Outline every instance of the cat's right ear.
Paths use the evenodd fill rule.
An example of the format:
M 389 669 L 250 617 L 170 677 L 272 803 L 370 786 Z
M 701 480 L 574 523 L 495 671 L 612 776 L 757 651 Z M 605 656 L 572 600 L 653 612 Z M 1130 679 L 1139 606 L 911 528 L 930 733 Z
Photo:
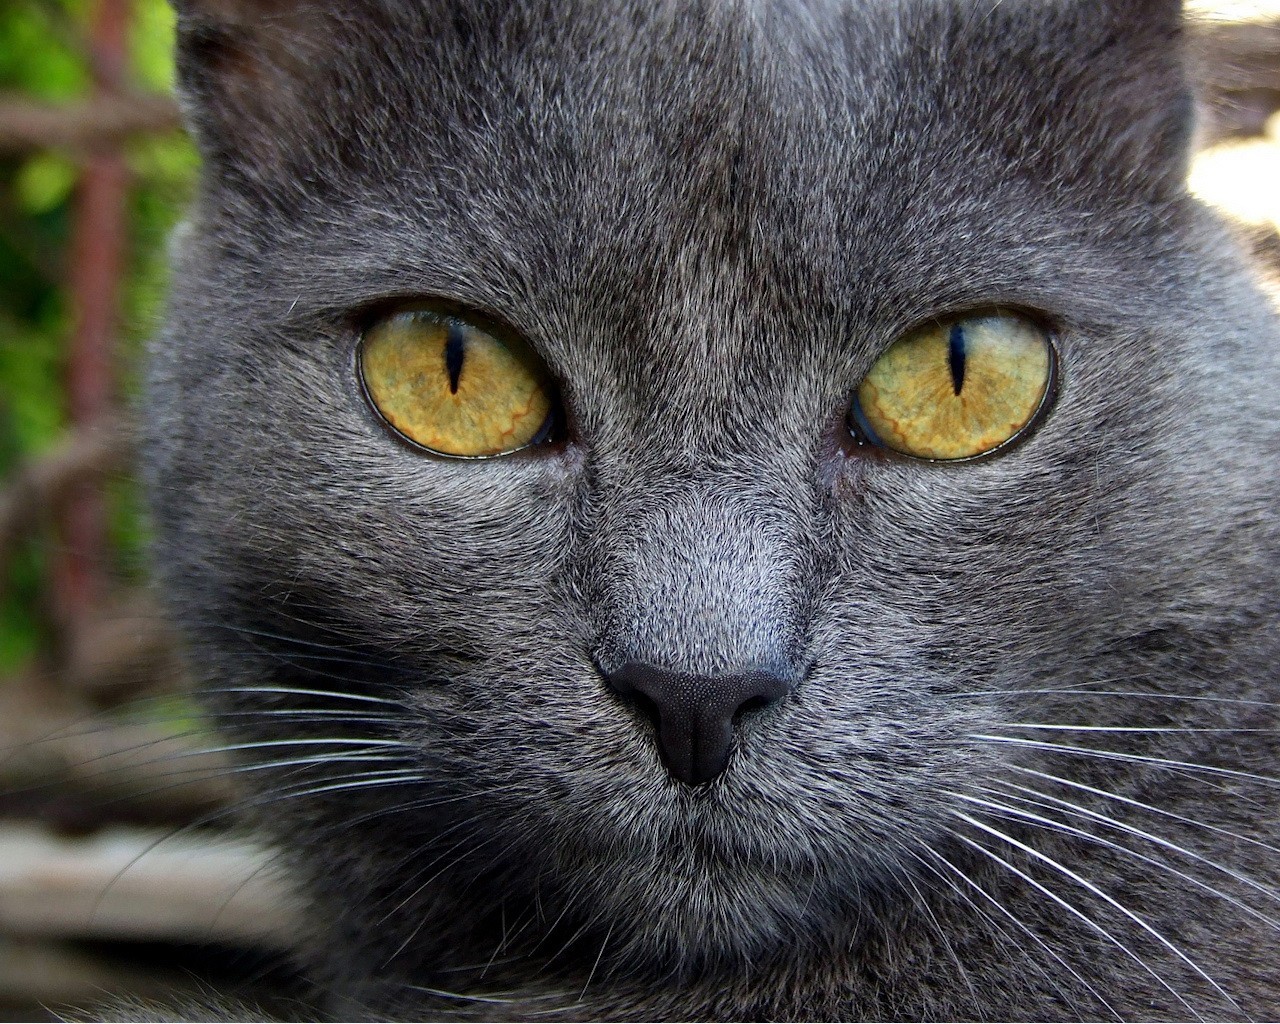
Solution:
M 223 178 L 284 177 L 305 149 L 323 143 L 329 118 L 315 97 L 327 95 L 329 104 L 342 102 L 333 91 L 343 49 L 357 3 L 338 5 L 302 0 L 172 0 L 177 12 L 177 71 L 186 121 L 207 163 Z

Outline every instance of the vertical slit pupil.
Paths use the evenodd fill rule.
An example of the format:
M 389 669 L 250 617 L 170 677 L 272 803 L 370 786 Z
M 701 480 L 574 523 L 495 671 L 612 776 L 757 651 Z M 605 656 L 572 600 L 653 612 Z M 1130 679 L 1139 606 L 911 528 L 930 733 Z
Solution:
M 460 376 L 464 363 L 466 343 L 464 329 L 460 323 L 450 322 L 448 326 L 446 343 L 444 353 L 446 370 L 448 374 L 451 394 L 456 394 L 458 389 Z
M 965 371 L 966 349 L 963 327 L 958 323 L 951 326 L 949 337 L 949 366 L 955 395 L 959 395 L 963 387 Z

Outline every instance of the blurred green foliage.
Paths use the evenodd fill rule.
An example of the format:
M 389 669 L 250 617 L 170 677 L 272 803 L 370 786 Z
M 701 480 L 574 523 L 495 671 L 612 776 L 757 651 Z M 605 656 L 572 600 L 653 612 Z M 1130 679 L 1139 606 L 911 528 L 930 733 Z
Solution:
M 73 154 L 41 151 L 0 156 L 0 481 L 19 463 L 49 448 L 67 430 L 63 383 L 71 311 L 66 288 L 67 252 L 79 166 Z M 179 134 L 131 142 L 126 154 L 133 178 L 128 203 L 129 233 L 128 271 L 122 283 L 117 373 L 122 400 L 128 402 L 137 390 L 137 365 L 142 343 L 154 330 L 162 313 L 166 282 L 165 240 L 186 202 L 197 164 L 191 143 Z M 86 45 L 94 5 L 88 0 L 0 0 L 0 95 L 52 102 L 74 102 L 92 89 Z M 8 671 L 37 654 L 46 639 L 42 603 L 47 589 L 44 549 L 33 542 L 20 552 L 8 580 L 0 581 L 0 672 Z M 173 88 L 173 15 L 166 0 L 131 0 L 130 84 L 140 90 L 167 91 Z M 134 488 L 123 480 L 109 489 L 113 573 L 125 580 L 137 574 L 145 542 Z

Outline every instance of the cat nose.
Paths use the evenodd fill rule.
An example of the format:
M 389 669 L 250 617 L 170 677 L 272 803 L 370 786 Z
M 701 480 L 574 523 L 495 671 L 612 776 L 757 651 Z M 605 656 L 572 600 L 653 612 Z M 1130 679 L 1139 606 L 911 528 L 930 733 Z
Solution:
M 612 689 L 657 715 L 658 740 L 664 761 L 672 777 L 690 786 L 711 781 L 726 768 L 736 715 L 750 707 L 763 706 L 784 697 L 792 688 L 792 681 L 766 670 L 711 677 L 673 671 L 640 662 L 630 662 L 603 676 Z

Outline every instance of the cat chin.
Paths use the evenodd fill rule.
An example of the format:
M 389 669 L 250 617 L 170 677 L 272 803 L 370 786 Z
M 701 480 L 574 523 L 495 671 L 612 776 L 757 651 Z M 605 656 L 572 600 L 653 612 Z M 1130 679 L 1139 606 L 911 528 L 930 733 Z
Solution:
M 806 950 L 853 945 L 857 933 L 861 895 L 866 889 L 852 873 L 815 869 L 806 874 L 756 870 L 706 862 L 673 864 L 619 881 L 631 864 L 607 864 L 591 881 L 576 880 L 585 894 L 584 904 L 594 908 L 592 931 L 598 943 L 608 934 L 614 960 L 631 966 L 644 965 L 654 972 L 695 973 L 704 969 L 733 970 L 781 956 L 796 959 Z
M 427 915 L 433 929 L 443 928 L 433 939 L 418 931 L 419 948 L 409 951 L 405 962 L 449 967 L 451 963 L 483 962 L 495 944 L 495 927 L 501 918 L 506 953 L 535 958 L 553 972 L 559 964 L 590 963 L 599 957 L 601 968 L 614 974 L 656 978 L 693 978 L 705 971 L 734 973 L 771 961 L 798 963 L 830 950 L 856 947 L 867 924 L 899 900 L 885 897 L 893 886 L 890 875 L 866 864 L 858 871 L 847 865 L 787 871 L 731 863 L 707 856 L 671 854 L 663 864 L 640 857 L 585 859 L 579 853 L 570 861 L 540 868 L 526 861 L 527 874 L 504 871 L 499 879 L 452 878 L 447 885 L 449 892 L 466 894 L 459 904 L 443 893 Z M 404 917 L 405 936 L 421 921 L 416 911 Z M 505 925 L 526 915 L 532 922 L 508 934 Z M 468 922 L 465 932 L 452 932 L 449 922 Z
M 579 958 L 592 959 L 602 951 L 602 962 L 627 973 L 693 977 L 705 970 L 734 972 L 775 959 L 793 962 L 858 945 L 870 924 L 909 904 L 919 862 L 908 841 L 857 842 L 846 835 L 842 844 L 808 834 L 806 843 L 797 838 L 806 829 L 802 814 L 767 831 L 760 822 L 726 814 L 722 804 L 691 818 L 683 811 L 663 814 L 649 807 L 652 823 L 646 842 L 633 832 L 609 832 L 603 824 L 530 828 L 531 847 L 490 880 L 453 880 L 448 888 L 486 896 L 490 906 L 507 910 L 537 892 L 540 917 L 557 925 Z M 560 944 L 540 937 L 542 946 Z

